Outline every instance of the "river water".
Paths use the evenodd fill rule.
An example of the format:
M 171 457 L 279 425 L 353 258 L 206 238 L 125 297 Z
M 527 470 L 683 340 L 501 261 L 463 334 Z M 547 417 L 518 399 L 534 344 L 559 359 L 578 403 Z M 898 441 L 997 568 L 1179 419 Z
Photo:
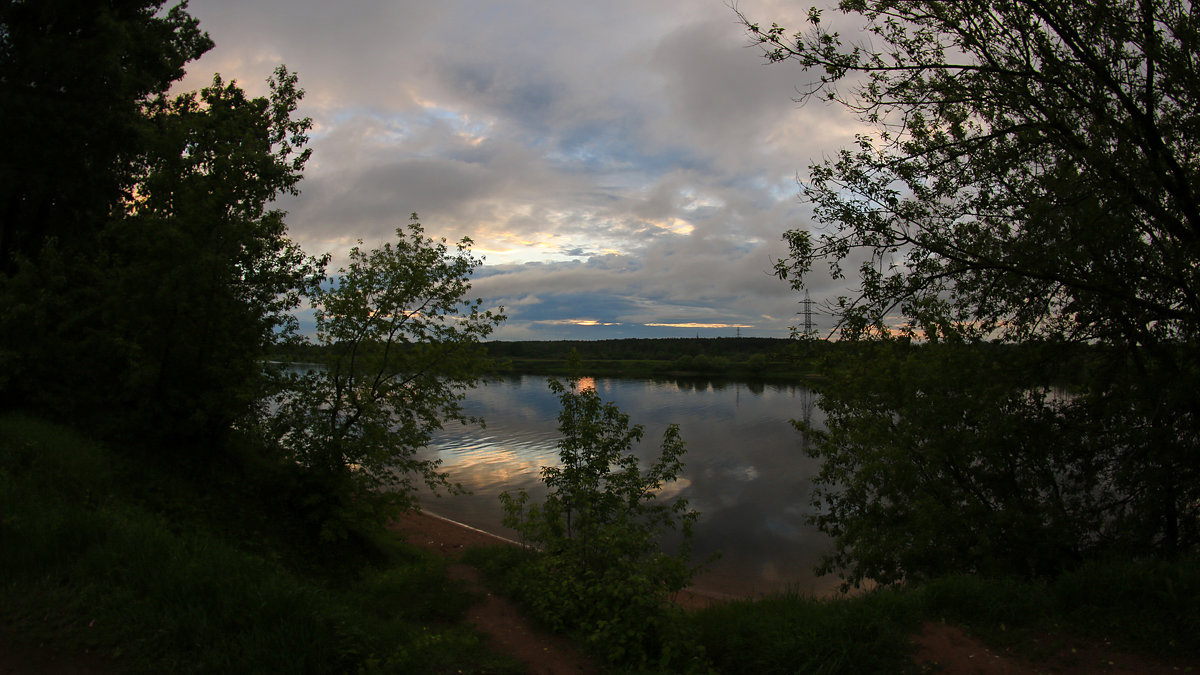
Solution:
M 638 454 L 644 458 L 656 457 L 666 425 L 676 423 L 688 448 L 683 476 L 666 494 L 680 494 L 701 514 L 695 528 L 693 560 L 699 561 L 718 551 L 722 556 L 697 577 L 696 586 L 712 593 L 743 596 L 787 590 L 823 595 L 837 587 L 836 578 L 814 576 L 812 569 L 819 557 L 830 549 L 830 540 L 804 521 L 810 510 L 810 480 L 819 467 L 803 453 L 803 439 L 788 420 L 804 417 L 819 425 L 823 418 L 812 391 L 797 385 L 722 383 L 708 381 L 586 378 L 583 385 L 594 386 L 605 401 L 612 401 L 646 432 Z M 499 493 L 524 488 L 535 498 L 541 498 L 540 468 L 558 463 L 556 443 L 559 404 L 542 376 L 517 376 L 492 380 L 468 393 L 464 412 L 486 419 L 486 428 L 453 426 L 437 436 L 423 456 L 440 458 L 443 470 L 472 494 L 451 496 L 421 495 L 424 510 L 512 539 L 518 534 L 503 527 Z

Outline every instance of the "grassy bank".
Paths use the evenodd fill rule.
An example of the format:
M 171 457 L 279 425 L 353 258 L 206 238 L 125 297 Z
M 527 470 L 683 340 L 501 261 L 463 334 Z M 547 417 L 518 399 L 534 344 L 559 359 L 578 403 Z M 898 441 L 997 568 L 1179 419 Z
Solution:
M 827 600 L 785 595 L 752 602 L 738 602 L 711 608 L 692 616 L 701 644 L 720 673 L 832 673 L 901 672 L 911 667 L 909 638 L 922 622 L 946 622 L 963 627 L 993 645 L 1035 662 L 1091 643 L 1165 663 L 1196 663 L 1200 656 L 1200 561 L 1189 559 L 1172 562 L 1122 562 L 1091 565 L 1046 584 L 958 575 L 906 590 L 878 590 L 855 597 Z
M 87 654 L 119 672 L 364 673 L 519 673 L 521 667 L 486 650 L 480 637 L 460 620 L 472 597 L 447 580 L 443 562 L 371 530 L 327 545 L 305 534 L 306 524 L 296 511 L 273 502 L 268 480 L 214 480 L 202 491 L 194 478 L 156 468 L 152 461 L 135 462 L 58 426 L 20 416 L 3 416 L 0 425 L 0 634 L 26 645 L 42 645 L 63 655 Z M 791 594 L 720 605 L 694 613 L 670 612 L 658 635 L 670 642 L 673 662 L 660 672 L 680 672 L 680 667 L 723 673 L 830 673 L 903 672 L 913 669 L 910 638 L 924 622 L 949 622 L 1034 660 L 1087 639 L 1175 664 L 1200 662 L 1200 561 L 1191 558 L 1170 562 L 1123 561 L 1092 564 L 1045 583 L 963 576 L 941 579 L 918 588 L 873 591 L 852 597 L 820 600 Z M 504 548 L 473 550 L 470 559 L 484 569 L 493 588 L 520 596 L 532 581 L 521 577 L 528 552 Z
M 345 555 L 332 555 L 295 535 L 304 527 L 273 512 L 249 491 L 224 490 L 219 494 L 203 494 L 181 477 L 129 461 L 58 426 L 19 416 L 0 417 L 0 620 L 11 640 L 71 655 L 86 653 L 121 672 L 329 673 L 334 672 L 521 672 L 513 663 L 485 651 L 478 635 L 459 621 L 472 598 L 447 581 L 441 561 L 385 539 L 341 547 Z M 230 521 L 240 511 L 245 519 Z
M 914 663 L 912 638 L 925 622 L 957 624 L 994 647 L 1035 662 L 1094 643 L 1156 662 L 1194 664 L 1200 661 L 1200 561 L 1192 558 L 1171 562 L 1119 562 L 1089 565 L 1047 583 L 962 576 L 943 578 L 913 589 L 881 589 L 845 597 L 818 599 L 798 594 L 780 594 L 759 599 L 724 603 L 693 613 L 676 612 L 677 626 L 664 632 L 684 654 L 702 655 L 705 669 L 727 674 L 800 673 L 889 673 L 922 672 Z M 536 614 L 536 608 L 522 592 L 530 586 L 521 576 L 521 558 L 533 554 L 496 548 L 471 550 L 469 557 L 484 570 L 495 589 L 512 595 Z M 680 664 L 697 665 L 692 660 L 677 661 L 661 672 L 680 672 Z

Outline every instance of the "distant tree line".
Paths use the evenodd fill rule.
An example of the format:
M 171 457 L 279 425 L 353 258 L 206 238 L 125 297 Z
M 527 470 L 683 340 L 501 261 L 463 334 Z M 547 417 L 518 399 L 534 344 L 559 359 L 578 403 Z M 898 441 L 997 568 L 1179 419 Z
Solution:
M 577 358 L 588 375 L 623 375 L 633 377 L 667 374 L 740 377 L 793 377 L 800 374 L 795 368 L 808 360 L 799 358 L 795 341 L 777 338 L 628 338 L 607 340 L 517 341 L 489 341 L 482 344 L 488 359 L 485 367 L 492 372 L 515 372 L 570 375 L 568 364 Z M 345 345 L 331 344 L 327 346 L 300 342 L 280 346 L 272 352 L 270 358 L 286 361 L 322 363 L 346 350 Z M 381 345 L 362 345 L 362 349 L 379 350 Z M 809 351 L 822 350 L 820 346 Z
M 544 374 L 568 374 L 574 358 L 589 375 L 622 376 L 690 375 L 762 379 L 806 379 L 814 386 L 823 386 L 819 379 L 848 371 L 881 357 L 878 345 L 851 340 L 835 341 L 775 338 L 626 338 L 605 340 L 515 341 L 488 341 L 481 344 L 486 360 L 483 367 L 491 372 L 510 372 Z M 1107 362 L 1107 350 L 1101 347 L 1075 344 L 1044 345 L 980 342 L 972 347 L 985 359 L 1021 358 L 1029 361 L 1034 353 L 1045 355 L 1046 362 L 1038 370 L 1039 380 L 1072 389 Z M 346 355 L 351 345 L 296 342 L 278 346 L 267 357 L 284 362 L 323 364 Z M 887 358 L 907 358 L 907 354 L 937 351 L 938 346 L 910 341 L 896 341 Z M 354 347 L 367 353 L 381 352 L 385 345 L 365 343 Z
M 515 342 L 491 341 L 486 344 L 490 355 L 499 358 L 516 358 L 566 360 L 573 351 L 585 360 L 628 360 L 647 359 L 670 361 L 686 356 L 693 357 L 723 358 L 732 361 L 743 361 L 756 354 L 781 354 L 790 341 L 778 338 L 747 338 L 638 338 L 601 340 L 525 341 Z

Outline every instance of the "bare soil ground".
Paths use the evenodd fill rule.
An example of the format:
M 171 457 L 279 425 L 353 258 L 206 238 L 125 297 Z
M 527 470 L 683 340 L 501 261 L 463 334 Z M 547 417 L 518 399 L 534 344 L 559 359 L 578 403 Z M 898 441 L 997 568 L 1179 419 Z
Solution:
M 1196 664 L 1164 663 L 1136 655 L 1116 651 L 1106 644 L 1074 640 L 1068 643 L 1055 636 L 1045 636 L 1044 641 L 1049 647 L 1046 656 L 1035 661 L 1016 655 L 1010 650 L 999 650 L 988 647 L 956 626 L 936 623 L 926 623 L 913 641 L 917 648 L 914 661 L 931 672 L 952 675 L 1032 675 L 1036 674 L 1089 675 L 1100 673 L 1115 675 L 1158 675 L 1200 672 Z
M 410 513 L 395 519 L 390 528 L 405 538 L 409 543 L 440 554 L 450 561 L 449 575 L 483 596 L 483 600 L 468 611 L 467 618 L 480 632 L 490 637 L 494 649 L 512 656 L 525 664 L 531 675 L 573 675 L 598 673 L 597 666 L 562 637 L 540 630 L 521 614 L 514 604 L 503 598 L 492 594 L 481 584 L 479 570 L 458 560 L 467 547 L 511 542 L 487 533 L 433 515 Z

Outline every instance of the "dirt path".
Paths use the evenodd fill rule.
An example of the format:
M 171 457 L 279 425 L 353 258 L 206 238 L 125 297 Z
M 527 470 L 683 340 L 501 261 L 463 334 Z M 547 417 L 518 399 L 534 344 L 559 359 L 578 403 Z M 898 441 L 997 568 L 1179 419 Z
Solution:
M 439 554 L 452 561 L 448 571 L 451 578 L 461 581 L 471 590 L 484 596 L 484 600 L 467 611 L 467 620 L 481 632 L 490 637 L 496 650 L 510 655 L 527 665 L 530 675 L 567 675 L 594 674 L 599 672 L 595 664 L 577 650 L 565 639 L 538 629 L 529 622 L 510 601 L 489 592 L 482 584 L 478 569 L 459 561 L 462 551 L 469 546 L 494 545 L 508 540 L 429 514 L 406 514 L 394 520 L 390 528 L 405 537 L 408 542 Z
M 1154 661 L 1135 655 L 1115 651 L 1106 644 L 1077 641 L 1056 648 L 1047 658 L 1034 662 L 1019 657 L 1007 650 L 998 650 L 988 647 L 956 626 L 937 623 L 926 623 L 913 641 L 917 649 L 914 660 L 935 672 L 950 675 L 1089 675 L 1100 673 L 1111 675 L 1159 675 L 1200 672 L 1195 664 L 1171 664 Z M 1047 636 L 1049 645 L 1058 641 Z

